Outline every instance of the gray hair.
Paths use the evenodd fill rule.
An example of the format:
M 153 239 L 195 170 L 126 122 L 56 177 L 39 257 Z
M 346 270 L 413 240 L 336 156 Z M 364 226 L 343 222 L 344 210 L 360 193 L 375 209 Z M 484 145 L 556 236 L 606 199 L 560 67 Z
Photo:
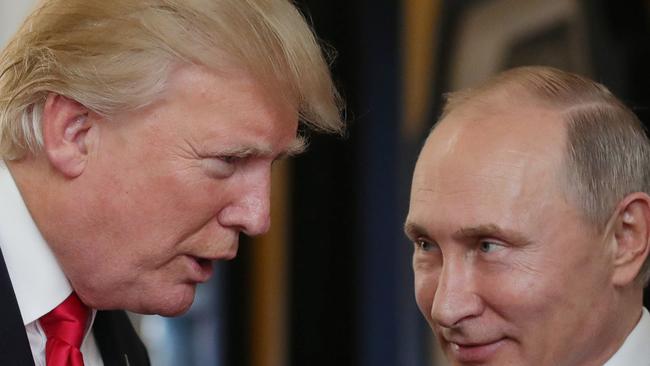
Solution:
M 584 77 L 549 67 L 529 66 L 508 70 L 479 87 L 449 94 L 443 113 L 443 117 L 475 97 L 484 96 L 491 92 L 510 92 L 510 94 L 528 96 L 533 101 L 558 109 L 567 123 L 566 155 L 564 164 L 566 184 L 570 196 L 582 210 L 587 220 L 600 230 L 604 230 L 617 204 L 627 195 L 634 192 L 644 192 L 650 194 L 650 142 L 640 121 L 635 114 L 602 85 Z M 637 278 L 640 283 L 647 284 L 650 279 L 650 256 L 648 256 Z

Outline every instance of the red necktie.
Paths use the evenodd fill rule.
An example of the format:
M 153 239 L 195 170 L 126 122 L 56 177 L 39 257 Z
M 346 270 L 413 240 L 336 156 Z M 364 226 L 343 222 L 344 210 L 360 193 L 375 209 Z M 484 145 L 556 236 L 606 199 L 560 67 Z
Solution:
M 73 292 L 66 300 L 50 312 L 39 319 L 47 338 L 46 349 L 46 362 L 47 366 L 84 366 L 83 359 L 80 349 L 84 334 L 89 313 L 89 309 L 80 300 L 77 295 Z

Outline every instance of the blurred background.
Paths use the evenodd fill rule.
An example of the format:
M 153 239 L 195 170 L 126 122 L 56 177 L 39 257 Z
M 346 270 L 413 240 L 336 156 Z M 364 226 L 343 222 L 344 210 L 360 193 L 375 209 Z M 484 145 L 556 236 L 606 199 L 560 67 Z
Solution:
M 346 101 L 349 129 L 346 138 L 312 135 L 309 152 L 277 167 L 274 174 L 272 231 L 263 238 L 243 239 L 236 260 L 218 264 L 213 281 L 200 287 L 195 304 L 184 317 L 169 319 L 155 316 L 133 317 L 150 349 L 153 365 L 304 366 L 405 366 L 444 365 L 436 351 L 433 338 L 414 301 L 410 263 L 412 247 L 401 232 L 408 206 L 410 176 L 420 146 L 439 113 L 444 92 L 472 85 L 501 70 L 517 65 L 544 64 L 587 75 L 603 83 L 632 107 L 646 124 L 650 121 L 650 21 L 650 1 L 557 0 L 297 0 L 331 56 L 334 76 Z M 34 0 L 0 0 L 0 43 L 4 44 L 31 8 Z

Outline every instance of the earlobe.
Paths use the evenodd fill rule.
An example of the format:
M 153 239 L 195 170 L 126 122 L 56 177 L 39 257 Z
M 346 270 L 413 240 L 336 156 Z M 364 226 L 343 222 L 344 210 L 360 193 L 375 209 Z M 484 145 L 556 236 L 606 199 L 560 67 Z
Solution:
M 613 280 L 616 285 L 623 286 L 630 284 L 637 278 L 650 249 L 650 198 L 646 193 L 637 192 L 629 195 L 620 203 L 617 212 L 614 237 L 616 246 L 615 247 L 613 260 L 614 268 L 614 273 Z
M 42 127 L 45 153 L 51 165 L 65 176 L 69 178 L 74 178 L 80 175 L 85 167 L 88 153 L 87 148 L 87 133 L 91 126 L 89 119 L 89 110 L 79 103 L 63 96 L 55 94 L 49 94 L 45 103 L 42 118 Z

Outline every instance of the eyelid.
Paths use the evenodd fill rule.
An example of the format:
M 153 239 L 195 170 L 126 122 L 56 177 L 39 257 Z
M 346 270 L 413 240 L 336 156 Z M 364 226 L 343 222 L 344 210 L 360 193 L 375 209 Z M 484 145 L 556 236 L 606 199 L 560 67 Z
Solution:
M 214 158 L 219 159 L 226 163 L 231 164 L 233 164 L 240 160 L 245 159 L 241 157 L 233 155 L 225 155 L 221 156 L 218 156 Z
M 480 242 L 495 242 L 500 243 L 501 241 L 501 240 L 491 237 L 479 237 L 477 241 Z
M 235 169 L 235 163 L 226 161 L 223 157 L 206 157 L 201 160 L 201 166 L 208 176 L 215 178 L 221 179 L 230 177 L 234 173 Z
M 489 253 L 491 253 L 496 251 L 500 251 L 506 248 L 507 244 L 499 240 L 490 238 L 482 238 L 477 241 L 477 249 L 485 253 L 488 253 L 488 252 L 483 251 L 481 247 L 482 244 L 487 243 L 491 244 L 497 247 L 497 249 L 493 250 L 492 249 Z
M 479 244 L 485 242 L 487 242 L 495 244 L 501 246 L 506 246 L 506 243 L 505 243 L 501 240 L 489 237 L 484 237 L 486 238 L 479 238 L 477 241 Z

